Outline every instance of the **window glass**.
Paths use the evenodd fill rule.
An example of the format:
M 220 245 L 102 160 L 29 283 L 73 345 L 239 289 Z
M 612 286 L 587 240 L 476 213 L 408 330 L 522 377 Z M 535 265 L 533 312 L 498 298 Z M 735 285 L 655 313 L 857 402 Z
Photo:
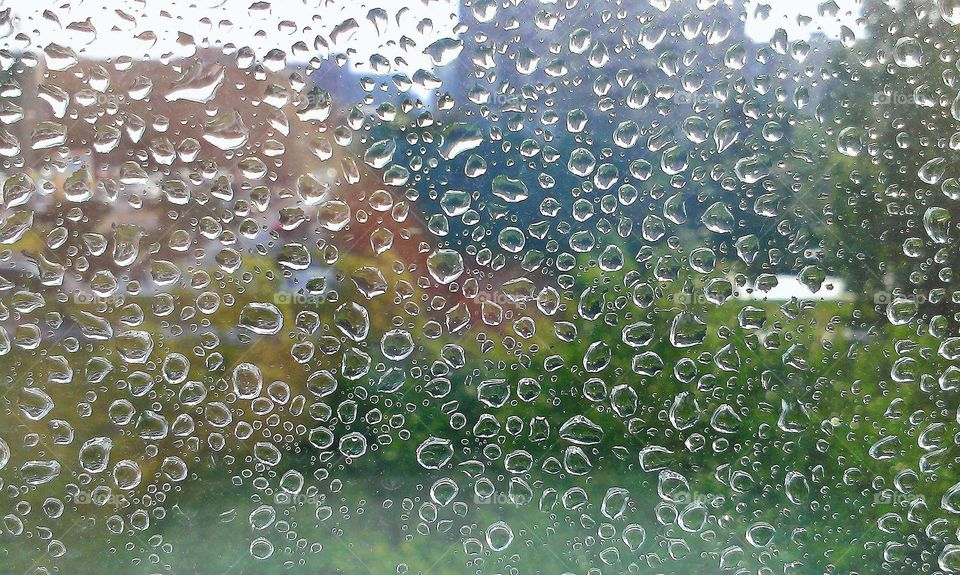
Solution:
M 945 574 L 960 572 L 960 284 L 956 279 L 960 208 L 960 3 L 956 0 L 748 0 L 7 0 L 0 9 L 0 570 L 12 574 L 528 574 L 715 573 L 773 575 L 874 573 Z

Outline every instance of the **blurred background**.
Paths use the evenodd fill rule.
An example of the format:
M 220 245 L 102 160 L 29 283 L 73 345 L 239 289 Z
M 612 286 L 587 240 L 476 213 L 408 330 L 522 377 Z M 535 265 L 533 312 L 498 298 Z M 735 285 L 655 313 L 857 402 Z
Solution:
M 0 555 L 5 573 L 852 573 L 950 573 L 960 568 L 957 540 L 958 302 L 954 287 L 959 105 L 955 2 L 787 3 L 385 0 L 378 2 L 8 2 L 0 11 L 0 169 L 3 179 L 0 230 Z

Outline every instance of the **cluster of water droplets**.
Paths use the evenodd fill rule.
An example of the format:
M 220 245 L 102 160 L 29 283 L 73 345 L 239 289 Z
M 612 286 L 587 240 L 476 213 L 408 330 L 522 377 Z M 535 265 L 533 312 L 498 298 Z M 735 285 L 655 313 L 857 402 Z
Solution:
M 955 457 L 960 381 L 959 297 L 953 289 L 960 109 L 956 4 L 867 7 L 859 20 L 828 0 L 797 22 L 838 28 L 837 34 L 797 34 L 785 20 L 762 42 L 745 34 L 744 21 L 763 17 L 770 7 L 714 2 L 438 1 L 419 7 L 306 3 L 295 21 L 275 2 L 170 8 L 148 1 L 108 10 L 113 26 L 69 3 L 0 11 L 0 190 L 0 517 L 13 572 L 78 574 L 111 562 L 131 572 L 226 572 L 234 561 L 266 562 L 298 573 L 329 569 L 411 572 L 939 572 L 960 572 L 960 476 Z M 136 52 L 101 56 L 97 42 L 120 33 Z M 180 18 L 191 23 L 162 54 L 154 53 Z M 211 559 L 205 540 L 232 558 Z

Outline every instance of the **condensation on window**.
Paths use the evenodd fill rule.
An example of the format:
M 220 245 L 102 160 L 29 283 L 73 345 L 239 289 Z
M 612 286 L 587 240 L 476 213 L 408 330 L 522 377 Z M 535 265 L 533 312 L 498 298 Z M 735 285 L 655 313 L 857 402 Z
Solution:
M 7 0 L 0 10 L 0 571 L 12 574 L 549 574 L 698 573 L 775 575 L 960 573 L 960 285 L 957 281 L 960 193 L 960 8 L 959 0 L 748 0 Z

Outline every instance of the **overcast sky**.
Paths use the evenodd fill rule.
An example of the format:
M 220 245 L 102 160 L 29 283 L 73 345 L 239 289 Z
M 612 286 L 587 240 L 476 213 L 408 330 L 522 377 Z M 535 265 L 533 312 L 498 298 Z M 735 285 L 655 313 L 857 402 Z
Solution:
M 69 4 L 61 0 L 18 1 L 12 4 L 17 32 L 25 32 L 35 43 L 30 49 L 40 50 L 50 41 L 69 46 L 88 58 L 105 59 L 126 55 L 136 59 L 158 59 L 166 55 L 188 57 L 192 48 L 177 43 L 181 32 L 192 36 L 198 44 L 251 46 L 261 58 L 269 49 L 278 47 L 288 52 L 288 63 L 301 63 L 314 56 L 327 57 L 324 48 L 314 49 L 314 39 L 318 34 L 327 39 L 334 27 L 353 17 L 360 26 L 350 37 L 331 47 L 332 52 L 342 52 L 347 44 L 358 51 L 353 62 L 365 64 L 372 53 L 378 52 L 393 62 L 398 55 L 406 61 L 405 65 L 394 65 L 393 71 L 411 74 L 420 68 L 431 69 L 430 59 L 421 53 L 422 49 L 438 39 L 451 36 L 459 20 L 460 0 L 434 0 L 427 4 L 419 0 L 285 0 L 268 3 L 251 0 L 171 0 L 142 2 L 137 0 L 83 0 Z M 842 24 L 859 33 L 856 21 L 862 11 L 858 0 L 835 0 L 839 8 L 836 15 L 818 15 L 818 0 L 751 0 L 747 6 L 746 34 L 755 41 L 764 42 L 770 39 L 777 28 L 785 28 L 791 41 L 809 38 L 815 31 L 837 39 Z M 388 14 L 386 26 L 379 32 L 367 16 L 372 8 L 383 8 Z M 97 34 L 66 28 L 71 22 L 83 22 L 89 18 Z M 306 56 L 294 57 L 289 48 L 297 41 L 304 41 L 311 51 Z M 400 47 L 400 39 L 404 34 L 416 42 L 417 48 L 405 51 Z M 756 7 L 761 3 L 769 6 L 769 18 L 758 18 Z M 59 23 L 43 16 L 45 9 L 59 17 Z M 416 27 L 425 18 L 432 20 L 432 27 Z M 804 26 L 797 19 L 801 14 L 813 19 Z M 562 3 L 552 3 L 549 7 L 562 10 Z M 0 43 L 9 43 L 13 38 L 9 36 Z M 110 4 L 115 9 L 103 9 L 104 4 Z

